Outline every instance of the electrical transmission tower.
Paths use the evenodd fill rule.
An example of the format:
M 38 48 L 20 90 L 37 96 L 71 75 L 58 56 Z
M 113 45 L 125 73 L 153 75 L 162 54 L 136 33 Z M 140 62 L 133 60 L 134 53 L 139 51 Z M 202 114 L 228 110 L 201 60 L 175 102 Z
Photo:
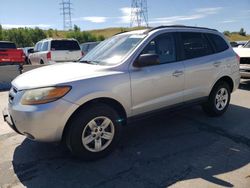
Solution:
M 135 26 L 139 27 L 144 26 L 148 27 L 148 15 L 147 0 L 132 0 L 131 11 L 131 21 L 130 25 L 131 27 Z
M 72 29 L 72 22 L 71 18 L 72 12 L 72 4 L 70 0 L 62 0 L 62 2 L 60 4 L 62 13 L 61 13 L 63 16 L 63 24 L 64 30 L 68 30 Z

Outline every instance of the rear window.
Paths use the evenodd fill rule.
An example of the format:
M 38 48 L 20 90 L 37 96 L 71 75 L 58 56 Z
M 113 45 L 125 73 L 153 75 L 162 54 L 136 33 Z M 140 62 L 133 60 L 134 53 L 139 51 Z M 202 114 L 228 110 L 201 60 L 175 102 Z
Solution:
M 223 38 L 217 35 L 213 34 L 207 34 L 207 35 L 209 39 L 213 44 L 217 53 L 227 50 L 229 47 Z
M 185 60 L 186 59 L 196 58 L 208 55 L 213 53 L 212 48 L 209 43 L 205 36 L 201 33 L 189 32 L 183 32 L 185 33 L 181 33 L 182 43 L 184 51 L 185 56 Z
M 0 42 L 0 49 L 16 49 L 16 45 L 14 43 L 8 42 Z
M 69 50 L 71 51 L 76 50 L 80 50 L 80 47 L 77 41 L 63 40 L 55 40 L 51 42 L 51 49 L 52 51 L 56 50 L 54 51 L 61 50 Z

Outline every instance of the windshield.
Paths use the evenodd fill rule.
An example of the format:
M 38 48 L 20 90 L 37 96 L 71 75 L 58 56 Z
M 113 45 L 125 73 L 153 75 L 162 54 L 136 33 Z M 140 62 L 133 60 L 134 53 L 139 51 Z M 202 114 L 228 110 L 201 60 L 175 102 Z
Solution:
M 250 48 L 250 41 L 243 47 L 246 48 Z
M 90 64 L 111 65 L 115 65 L 120 63 L 143 39 L 146 35 L 122 34 L 124 35 L 117 35 L 110 38 L 104 41 L 98 45 L 85 56 L 79 61 L 81 62 L 90 63 Z

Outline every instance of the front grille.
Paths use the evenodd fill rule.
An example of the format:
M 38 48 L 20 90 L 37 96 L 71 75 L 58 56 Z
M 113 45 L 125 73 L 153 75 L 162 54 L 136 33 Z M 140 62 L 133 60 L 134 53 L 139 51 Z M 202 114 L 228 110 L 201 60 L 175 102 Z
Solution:
M 18 91 L 16 88 L 12 87 L 11 88 L 9 92 L 9 102 L 12 103 Z
M 250 68 L 249 70 L 245 69 L 240 69 L 240 72 L 244 73 L 242 72 L 250 73 Z
M 240 64 L 250 64 L 250 58 L 240 58 Z

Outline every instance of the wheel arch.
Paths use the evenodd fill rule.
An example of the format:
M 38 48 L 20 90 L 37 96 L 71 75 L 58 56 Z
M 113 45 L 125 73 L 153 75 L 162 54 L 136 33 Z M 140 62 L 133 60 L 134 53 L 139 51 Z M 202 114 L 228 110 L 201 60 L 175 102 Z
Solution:
M 122 125 L 126 125 L 127 121 L 127 114 L 125 109 L 121 103 L 114 99 L 106 97 L 100 97 L 102 98 L 98 98 L 92 99 L 79 106 L 71 115 L 67 121 L 65 126 L 63 130 L 62 139 L 65 139 L 65 136 L 69 128 L 69 123 L 75 116 L 79 115 L 78 113 L 83 109 L 85 109 L 96 104 L 104 104 L 109 106 L 115 109 L 116 110 L 121 119 L 118 121 L 121 121 Z
M 220 82 L 225 82 L 229 85 L 230 89 L 231 94 L 232 93 L 234 88 L 234 83 L 232 78 L 228 76 L 224 76 L 222 77 L 215 82 L 212 88 L 213 89 L 216 84 Z

